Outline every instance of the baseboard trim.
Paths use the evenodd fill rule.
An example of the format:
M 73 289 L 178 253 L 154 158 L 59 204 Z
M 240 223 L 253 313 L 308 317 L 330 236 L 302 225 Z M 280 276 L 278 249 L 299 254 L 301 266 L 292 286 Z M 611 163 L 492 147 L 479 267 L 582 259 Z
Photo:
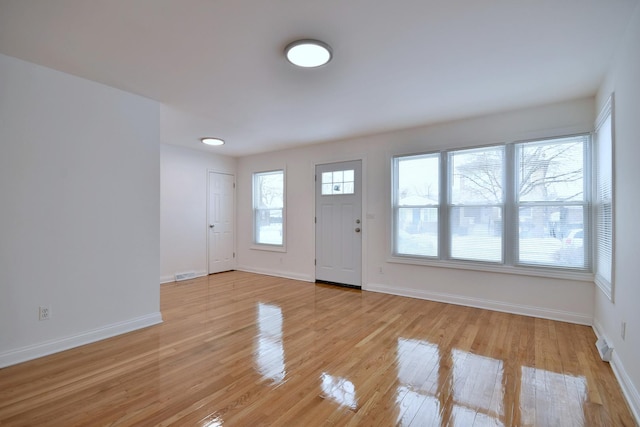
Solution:
M 247 266 L 237 265 L 236 270 L 252 273 L 261 274 L 265 275 L 285 278 L 289 279 L 302 281 L 309 282 L 315 282 L 315 277 L 308 275 L 291 272 L 250 267 Z
M 610 365 L 619 384 L 636 423 L 640 426 L 640 393 L 633 383 L 627 372 L 614 347 Z M 611 343 L 603 332 L 602 325 L 595 318 L 592 327 L 597 338 L 604 338 L 607 342 Z
M 36 344 L 20 348 L 6 352 L 0 354 L 0 368 L 2 368 L 38 358 L 112 337 L 162 323 L 162 317 L 160 312 L 150 314 L 129 320 L 108 325 L 104 327 L 98 328 L 67 337 Z
M 168 275 L 164 276 L 160 276 L 160 284 L 163 284 L 175 282 L 175 275 Z M 199 272 L 195 272 L 195 274 L 193 278 L 192 279 L 196 278 L 201 277 L 207 276 L 209 274 L 205 271 L 197 271 Z
M 382 284 L 368 284 L 363 287 L 363 290 L 390 294 L 452 304 L 522 315 L 561 321 L 591 326 L 593 321 L 592 316 L 579 313 L 515 304 L 506 303 L 499 301 L 468 297 L 458 295 L 420 290 L 407 288 L 393 287 Z

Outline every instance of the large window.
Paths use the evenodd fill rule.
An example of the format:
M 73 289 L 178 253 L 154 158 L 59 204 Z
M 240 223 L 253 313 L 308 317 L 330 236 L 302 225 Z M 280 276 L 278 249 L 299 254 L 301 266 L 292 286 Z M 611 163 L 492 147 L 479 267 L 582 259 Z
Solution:
M 253 200 L 254 222 L 254 243 L 260 245 L 268 245 L 276 247 L 284 247 L 284 222 L 285 218 L 284 209 L 285 192 L 284 181 L 284 170 L 267 171 L 253 174 Z
M 394 238 L 393 255 L 398 257 L 431 260 L 467 261 L 485 264 L 552 268 L 586 272 L 591 269 L 590 211 L 588 154 L 590 138 L 588 134 L 576 136 L 467 149 L 395 157 L 393 161 L 393 198 Z
M 614 195 L 613 182 L 613 94 L 608 100 L 599 116 L 596 124 L 595 143 L 595 186 L 594 211 L 596 243 L 595 248 L 595 283 L 613 301 L 613 199 Z
M 588 139 L 585 135 L 530 143 L 523 143 L 515 145 L 517 181 L 518 253 L 518 263 L 523 264 L 543 265 L 584 269 L 590 265 L 587 251 L 589 236 L 585 231 L 587 208 L 587 192 L 585 188 L 585 152 Z
M 395 200 L 394 214 L 396 226 L 395 251 L 402 254 L 430 257 L 438 257 L 438 251 L 439 185 L 439 154 L 425 154 L 414 156 L 407 156 L 395 159 L 394 165 L 395 179 L 397 186 L 394 196 Z
M 503 262 L 502 240 L 502 226 L 504 191 L 504 146 L 487 148 L 448 152 L 449 182 L 449 230 L 450 258 L 455 259 L 497 262 Z

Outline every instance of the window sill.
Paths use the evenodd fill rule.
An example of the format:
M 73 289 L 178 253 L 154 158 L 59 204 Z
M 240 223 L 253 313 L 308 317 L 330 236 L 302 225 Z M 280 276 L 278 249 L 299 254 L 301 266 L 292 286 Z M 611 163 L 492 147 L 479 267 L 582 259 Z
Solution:
M 274 252 L 278 252 L 285 253 L 287 248 L 283 245 L 279 245 L 257 244 L 252 244 L 250 247 L 251 250 L 257 250 Z
M 549 269 L 532 267 L 498 265 L 494 265 L 464 261 L 453 261 L 449 260 L 445 261 L 440 260 L 418 259 L 419 258 L 393 256 L 387 259 L 387 262 L 391 263 L 415 265 L 444 268 L 490 272 L 495 273 L 519 275 L 559 279 L 589 282 L 594 283 L 594 275 L 591 273 L 578 271 Z

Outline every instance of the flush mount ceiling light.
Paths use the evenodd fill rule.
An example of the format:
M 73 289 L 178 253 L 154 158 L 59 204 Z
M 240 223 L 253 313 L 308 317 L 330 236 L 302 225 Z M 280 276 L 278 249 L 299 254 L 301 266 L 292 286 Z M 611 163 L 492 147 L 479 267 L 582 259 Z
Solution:
M 295 41 L 286 46 L 285 53 L 287 60 L 294 65 L 301 67 L 308 68 L 318 67 L 324 65 L 330 61 L 332 57 L 332 51 L 329 45 L 321 41 L 309 39 Z
M 209 137 L 203 137 L 205 138 L 201 138 L 201 142 L 207 145 L 214 146 L 219 146 L 224 145 L 225 141 L 219 138 Z

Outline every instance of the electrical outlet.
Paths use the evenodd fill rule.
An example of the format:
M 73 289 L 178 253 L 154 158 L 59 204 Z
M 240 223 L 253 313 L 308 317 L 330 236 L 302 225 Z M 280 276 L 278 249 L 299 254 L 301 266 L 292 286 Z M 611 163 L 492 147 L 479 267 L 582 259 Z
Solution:
M 51 317 L 51 307 L 49 306 L 40 306 L 39 309 L 39 319 L 40 321 L 49 320 Z
M 624 341 L 625 340 L 626 332 L 626 326 L 627 322 L 626 321 L 622 321 L 621 323 L 621 327 L 620 331 L 621 333 L 621 337 Z

